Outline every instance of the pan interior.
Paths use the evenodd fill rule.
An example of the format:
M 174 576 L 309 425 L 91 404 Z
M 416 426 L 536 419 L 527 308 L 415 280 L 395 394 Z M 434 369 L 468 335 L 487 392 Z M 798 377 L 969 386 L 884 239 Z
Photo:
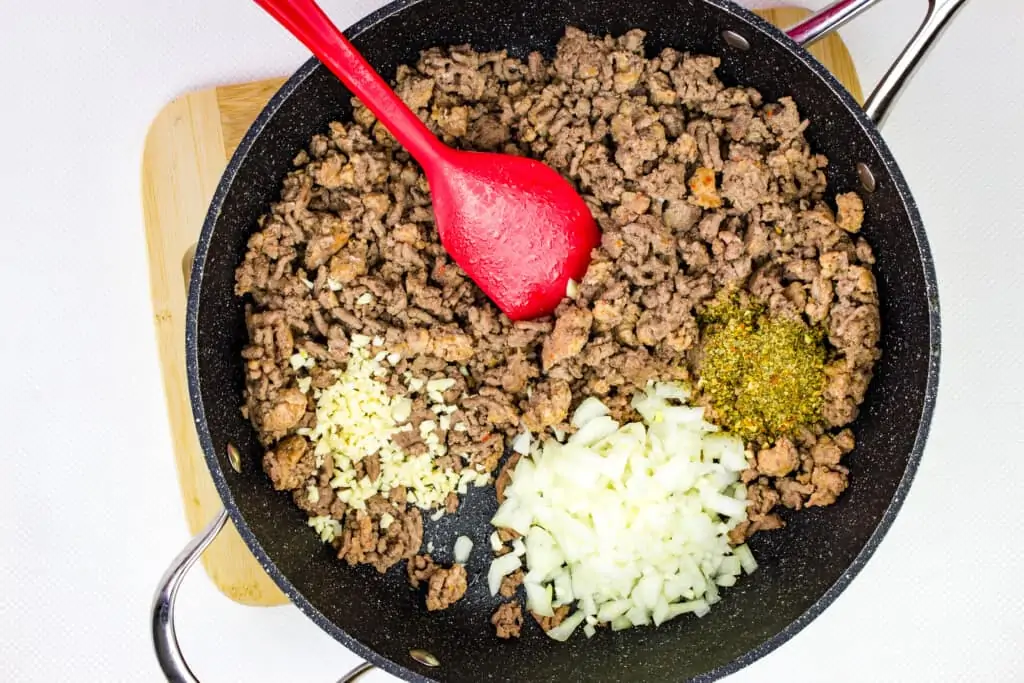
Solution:
M 476 548 L 468 568 L 472 579 L 466 597 L 445 612 L 428 613 L 406 583 L 401 564 L 383 577 L 368 567 L 348 568 L 314 536 L 286 493 L 275 493 L 260 467 L 261 452 L 252 429 L 239 413 L 243 382 L 239 353 L 246 340 L 242 302 L 233 295 L 234 271 L 259 216 L 273 200 L 295 153 L 333 120 L 350 117 L 349 93 L 324 68 L 310 65 L 259 120 L 222 183 L 203 234 L 190 306 L 190 370 L 201 438 L 220 491 L 236 504 L 243 534 L 292 598 L 335 636 L 382 663 L 399 676 L 460 680 L 679 680 L 716 677 L 771 649 L 785 638 L 775 638 L 815 605 L 847 572 L 879 526 L 920 453 L 918 429 L 927 416 L 932 323 L 928 293 L 927 249 L 915 231 L 916 212 L 905 201 L 903 184 L 885 151 L 848 110 L 854 104 L 744 13 L 725 3 L 696 0 L 650 0 L 625 4 L 611 0 L 463 0 L 456 11 L 444 0 L 424 0 L 387 8 L 349 32 L 360 51 L 388 78 L 399 64 L 414 62 L 422 48 L 467 43 L 478 49 L 506 49 L 520 58 L 537 49 L 549 57 L 568 23 L 592 32 L 620 34 L 631 28 L 646 29 L 649 55 L 667 46 L 721 55 L 720 74 L 726 83 L 754 86 L 769 100 L 791 94 L 812 124 L 806 136 L 829 160 L 830 191 L 860 190 L 855 163 L 867 162 L 879 180 L 876 192 L 866 196 L 867 220 L 863 233 L 875 249 L 883 320 L 882 358 L 856 428 L 859 444 L 850 459 L 852 485 L 836 505 L 795 515 L 786 530 L 759 535 L 751 543 L 762 568 L 741 582 L 704 619 L 682 618 L 656 628 L 639 628 L 616 633 L 603 629 L 590 641 L 579 635 L 566 644 L 552 642 L 535 628 L 526 628 L 520 642 L 499 642 L 488 620 L 497 603 L 486 589 L 488 519 L 497 506 L 491 489 L 472 490 L 457 516 L 426 524 L 436 560 L 451 561 L 451 547 L 458 534 L 470 535 Z M 750 41 L 749 53 L 727 47 L 720 37 L 723 30 L 735 30 Z M 223 455 L 230 441 L 243 451 L 244 472 L 236 475 Z M 408 655 L 412 648 L 426 649 L 441 661 L 438 669 L 424 668 Z

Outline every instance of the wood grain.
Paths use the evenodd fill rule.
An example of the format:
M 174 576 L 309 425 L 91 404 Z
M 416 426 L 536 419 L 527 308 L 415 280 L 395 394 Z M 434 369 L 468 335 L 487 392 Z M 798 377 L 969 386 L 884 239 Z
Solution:
M 187 277 L 196 240 L 208 206 L 226 164 L 254 119 L 285 79 L 273 79 L 227 86 L 186 94 L 167 105 L 154 120 L 147 135 L 142 166 L 142 193 L 155 324 L 177 468 L 187 521 L 192 534 L 196 533 L 220 510 L 221 502 L 208 471 L 195 432 L 188 395 L 185 368 L 184 325 Z M 244 544 L 234 527 L 229 524 L 204 554 L 201 561 L 212 580 L 225 595 L 241 603 L 251 605 L 280 605 L 287 601 Z M 859 79 L 846 47 L 838 36 L 829 37 L 810 49 L 839 79 L 860 103 L 863 98 Z M 777 26 L 793 25 L 808 13 L 800 8 L 780 8 L 758 12 Z

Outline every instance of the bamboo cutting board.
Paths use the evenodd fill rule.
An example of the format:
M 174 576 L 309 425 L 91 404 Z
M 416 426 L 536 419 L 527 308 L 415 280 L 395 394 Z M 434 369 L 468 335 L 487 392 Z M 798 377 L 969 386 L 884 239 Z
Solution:
M 254 119 L 285 79 L 269 80 L 221 87 L 190 93 L 171 102 L 157 115 L 147 135 L 142 164 L 142 190 L 155 324 L 179 480 L 189 529 L 195 535 L 222 507 L 206 466 L 193 423 L 186 381 L 184 331 L 188 273 L 195 244 L 210 200 L 229 159 Z M 268 606 L 283 604 L 288 600 L 261 568 L 230 522 L 201 558 L 211 579 L 225 595 L 243 604 Z M 860 83 L 848 51 L 838 36 L 831 36 L 815 45 L 810 51 L 834 73 L 859 102 L 863 100 Z M 758 12 L 777 26 L 792 25 L 808 14 L 804 9 L 789 7 Z

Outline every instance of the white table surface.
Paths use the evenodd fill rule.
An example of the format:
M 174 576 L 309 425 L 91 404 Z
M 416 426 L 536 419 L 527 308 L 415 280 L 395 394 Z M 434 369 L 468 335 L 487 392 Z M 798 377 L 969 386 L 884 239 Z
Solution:
M 251 2 L 240 0 L 2 2 L 0 6 L 0 65 L 4 78 L 0 103 L 0 230 L 0 360 L 0 479 L 7 490 L 0 498 L 0 679 L 15 681 L 159 681 L 149 638 L 149 600 L 160 573 L 188 538 L 179 498 L 154 337 L 139 189 L 141 150 L 148 123 L 166 101 L 191 89 L 289 73 L 307 54 Z M 730 679 L 730 683 L 762 681 L 1024 681 L 1024 555 L 1018 545 L 1024 477 L 1024 309 L 1016 299 L 1024 288 L 1024 133 L 1024 6 L 1017 0 L 971 0 L 900 102 L 884 132 L 920 204 L 938 267 L 943 321 L 941 389 L 926 456 L 902 512 L 875 557 L 835 604 L 788 644 Z M 204 681 L 333 681 L 357 659 L 291 607 L 264 609 L 237 606 L 219 594 L 201 571 L 194 571 L 182 592 L 179 629 L 184 651 Z M 923 13 L 925 0 L 890 0 L 843 31 L 867 87 L 879 76 Z M 325 0 L 338 24 L 346 26 L 383 3 L 376 0 Z

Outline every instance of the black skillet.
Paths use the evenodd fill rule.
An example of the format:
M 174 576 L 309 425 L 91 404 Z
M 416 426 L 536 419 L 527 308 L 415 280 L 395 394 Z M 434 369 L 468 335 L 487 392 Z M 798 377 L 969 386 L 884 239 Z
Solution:
M 465 598 L 441 613 L 427 613 L 398 568 L 381 578 L 371 567 L 349 568 L 315 537 L 287 494 L 275 492 L 260 467 L 261 450 L 250 425 L 240 414 L 243 379 L 239 352 L 246 341 L 242 301 L 233 295 L 234 271 L 260 215 L 275 199 L 294 154 L 333 120 L 350 116 L 349 93 L 317 60 L 310 60 L 283 86 L 254 123 L 232 159 L 215 194 L 197 248 L 191 276 L 186 335 L 189 388 L 199 438 L 225 509 L 183 552 L 164 577 L 154 601 L 153 633 L 160 664 L 171 681 L 196 681 L 181 654 L 173 628 L 174 596 L 186 571 L 230 517 L 250 549 L 291 601 L 328 633 L 374 665 L 406 680 L 485 681 L 710 681 L 736 671 L 784 643 L 829 605 L 866 563 L 891 524 L 907 492 L 921 456 L 935 400 L 939 360 L 938 292 L 931 257 L 918 211 L 900 171 L 876 127 L 920 57 L 964 0 L 930 0 L 924 25 L 863 109 L 803 47 L 878 0 L 843 0 L 790 31 L 795 40 L 728 0 L 398 0 L 357 23 L 346 34 L 374 67 L 387 77 L 428 47 L 467 43 L 481 50 L 507 49 L 520 58 L 537 49 L 549 58 L 568 23 L 597 34 L 619 34 L 636 27 L 646 30 L 649 53 L 668 47 L 720 55 L 722 80 L 756 87 L 769 100 L 792 94 L 811 124 L 806 137 L 828 159 L 831 190 L 863 192 L 868 218 L 862 233 L 875 248 L 883 320 L 882 356 L 856 428 L 859 443 L 849 462 L 854 483 L 836 505 L 795 515 L 786 530 L 757 536 L 752 542 L 761 569 L 741 582 L 704 619 L 682 618 L 656 628 L 638 628 L 557 643 L 530 627 L 516 643 L 494 639 L 488 618 L 497 605 L 482 580 L 490 554 L 478 550 L 469 561 L 471 584 Z M 469 535 L 484 550 L 496 501 L 490 489 L 476 489 L 455 516 L 428 525 L 427 536 L 442 562 L 458 534 Z M 240 472 L 232 466 L 228 443 L 240 449 Z

